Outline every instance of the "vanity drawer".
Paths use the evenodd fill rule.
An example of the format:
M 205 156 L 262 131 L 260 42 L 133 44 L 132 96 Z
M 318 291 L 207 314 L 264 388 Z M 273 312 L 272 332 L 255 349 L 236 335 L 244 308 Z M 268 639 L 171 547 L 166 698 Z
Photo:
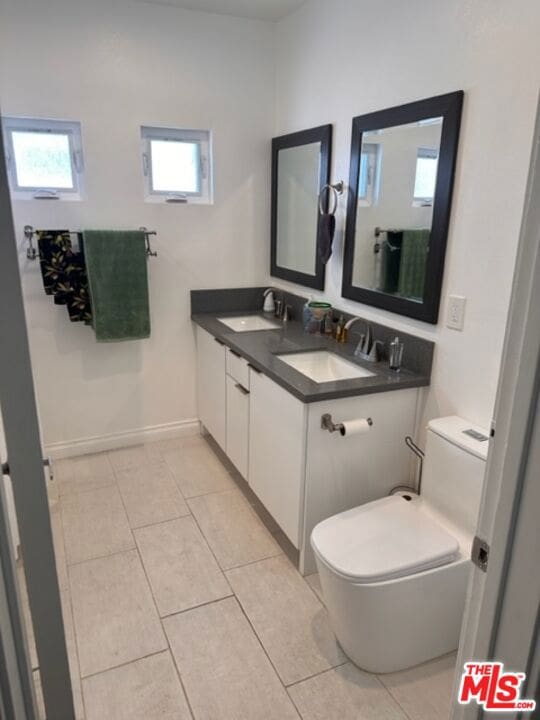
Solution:
M 227 347 L 226 360 L 226 373 L 246 389 L 249 389 L 249 371 L 248 362 L 235 351 Z

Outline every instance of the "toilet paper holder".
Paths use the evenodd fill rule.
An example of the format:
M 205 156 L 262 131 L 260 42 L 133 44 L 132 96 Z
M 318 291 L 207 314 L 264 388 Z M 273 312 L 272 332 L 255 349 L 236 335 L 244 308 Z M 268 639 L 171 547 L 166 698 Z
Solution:
M 343 423 L 333 423 L 332 417 L 330 413 L 326 413 L 321 416 L 321 428 L 327 430 L 331 433 L 339 431 L 341 435 L 344 435 L 344 427 Z M 366 420 L 369 426 L 373 426 L 373 420 L 369 416 Z

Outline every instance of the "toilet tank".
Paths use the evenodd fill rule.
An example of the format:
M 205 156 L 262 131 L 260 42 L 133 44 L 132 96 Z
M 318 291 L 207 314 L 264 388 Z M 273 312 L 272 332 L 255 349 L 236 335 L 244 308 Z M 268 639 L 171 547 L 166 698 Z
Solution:
M 421 494 L 429 503 L 452 523 L 472 535 L 476 529 L 479 511 L 488 450 L 489 440 L 472 437 L 467 431 L 471 430 L 487 439 L 488 432 L 456 416 L 452 416 L 429 421 L 428 428 L 422 482 Z

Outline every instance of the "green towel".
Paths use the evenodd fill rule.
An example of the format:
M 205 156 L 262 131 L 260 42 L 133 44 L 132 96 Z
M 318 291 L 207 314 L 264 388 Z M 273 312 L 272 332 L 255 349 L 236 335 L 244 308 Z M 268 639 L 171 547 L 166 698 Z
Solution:
M 86 230 L 83 235 L 85 257 L 93 316 L 93 325 L 98 343 L 148 338 L 150 334 L 147 264 L 144 233 L 140 231 L 98 231 Z
M 413 299 L 423 300 L 427 257 L 429 245 L 430 233 L 429 229 L 419 229 L 417 230 L 404 230 L 401 253 L 401 259 L 398 286 L 398 291 L 401 296 Z

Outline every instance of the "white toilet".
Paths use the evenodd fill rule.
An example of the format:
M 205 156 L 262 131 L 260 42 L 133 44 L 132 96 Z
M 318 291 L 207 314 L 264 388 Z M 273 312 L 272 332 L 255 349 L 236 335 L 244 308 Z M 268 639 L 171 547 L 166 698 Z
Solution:
M 325 601 L 336 637 L 348 657 L 362 669 L 375 673 L 388 673 L 416 665 L 454 650 L 458 645 L 468 580 L 472 565 L 470 555 L 479 509 L 489 442 L 470 436 L 466 431 L 486 432 L 457 417 L 448 417 L 431 421 L 428 427 L 421 496 L 415 496 L 409 501 L 398 495 L 382 498 L 326 519 L 314 528 L 311 541 L 315 554 Z

